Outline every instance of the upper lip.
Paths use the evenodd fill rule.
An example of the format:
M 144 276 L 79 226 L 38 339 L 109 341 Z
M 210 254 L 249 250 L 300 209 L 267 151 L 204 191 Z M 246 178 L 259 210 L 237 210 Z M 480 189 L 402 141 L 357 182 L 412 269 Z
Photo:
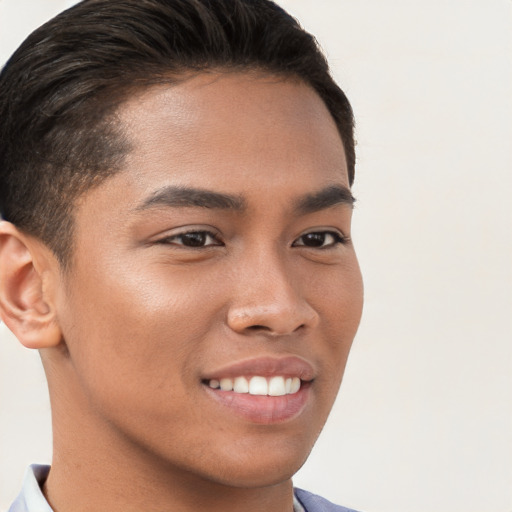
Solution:
M 314 380 L 315 372 L 311 363 L 297 356 L 291 356 L 277 357 L 273 357 L 260 357 L 236 362 L 216 369 L 207 373 L 203 378 L 205 380 L 224 378 L 234 378 L 240 376 L 257 376 L 270 377 L 274 376 L 297 377 L 304 381 Z

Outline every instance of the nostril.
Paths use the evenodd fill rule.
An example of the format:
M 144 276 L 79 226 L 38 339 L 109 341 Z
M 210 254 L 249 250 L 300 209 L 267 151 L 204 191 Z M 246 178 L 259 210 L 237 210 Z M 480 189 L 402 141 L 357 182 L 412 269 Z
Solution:
M 313 327 L 317 324 L 318 318 L 316 311 L 312 309 L 309 304 L 301 299 L 295 302 L 289 301 L 273 302 L 268 304 L 264 304 L 233 306 L 229 309 L 227 317 L 227 323 L 230 328 L 239 333 L 262 335 L 282 336 L 287 334 L 303 332 L 309 327 Z
M 270 332 L 274 332 L 274 331 L 271 327 L 263 325 L 257 324 L 253 325 L 251 325 L 246 328 L 247 331 L 257 331 Z M 300 330 L 306 327 L 306 325 L 305 324 L 301 324 L 292 331 L 295 332 Z M 279 332 L 275 332 L 275 334 L 280 334 Z
M 270 330 L 270 328 L 266 326 L 262 325 L 252 325 L 247 328 L 249 330 Z

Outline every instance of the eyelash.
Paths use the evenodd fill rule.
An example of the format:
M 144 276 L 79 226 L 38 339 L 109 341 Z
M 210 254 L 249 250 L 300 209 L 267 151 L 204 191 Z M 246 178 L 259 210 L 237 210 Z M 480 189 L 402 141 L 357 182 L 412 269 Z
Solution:
M 164 238 L 158 241 L 158 243 L 176 245 L 192 249 L 203 249 L 209 247 L 222 246 L 223 244 L 216 233 L 206 230 L 195 230 L 181 233 Z M 332 248 L 338 245 L 344 245 L 351 239 L 335 231 L 323 230 L 325 231 L 313 231 L 302 235 L 292 243 L 292 247 L 303 247 L 315 249 L 327 249 Z M 316 237 L 316 241 L 321 240 L 321 245 L 308 245 L 304 242 L 304 238 L 313 235 Z M 187 245 L 183 239 L 188 236 L 190 241 L 199 242 L 199 244 L 194 245 L 194 243 Z M 331 237 L 332 241 L 324 246 L 326 237 Z M 204 245 L 209 238 L 215 242 Z M 177 240 L 181 240 L 181 243 L 176 243 Z M 315 241 L 314 237 L 309 241 Z M 297 242 L 302 239 L 302 243 Z M 323 237 L 323 240 L 317 236 Z
M 188 248 L 195 249 L 202 249 L 207 247 L 218 246 L 224 245 L 219 239 L 217 234 L 207 230 L 194 230 L 181 233 L 164 238 L 158 241 L 158 243 L 176 245 Z M 193 245 L 195 244 L 187 245 L 185 244 L 183 239 L 188 236 L 190 237 L 190 241 L 194 240 L 193 235 L 196 235 L 196 240 L 200 239 L 201 236 L 207 240 L 209 238 L 217 243 L 211 243 L 207 245 Z M 182 243 L 176 243 L 176 240 L 180 240 L 180 238 Z
M 327 249 L 332 248 L 338 245 L 343 245 L 349 242 L 349 238 L 335 231 L 323 230 L 325 231 L 313 231 L 300 236 L 292 245 L 292 247 L 304 247 L 316 249 Z M 307 245 L 304 243 L 299 244 L 296 242 L 300 240 L 313 234 L 318 240 L 318 235 L 323 236 L 322 245 Z M 331 237 L 332 241 L 324 246 L 326 236 L 327 237 Z

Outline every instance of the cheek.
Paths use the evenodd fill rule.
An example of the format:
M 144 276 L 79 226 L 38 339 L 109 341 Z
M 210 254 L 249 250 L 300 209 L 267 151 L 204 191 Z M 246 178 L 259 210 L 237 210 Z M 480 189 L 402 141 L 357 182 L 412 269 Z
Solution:
M 310 280 L 310 291 L 312 304 L 319 312 L 329 330 L 329 338 L 351 342 L 357 331 L 361 317 L 363 304 L 363 284 L 360 269 L 355 254 L 341 265 L 334 267 L 327 267 L 319 269 Z
M 363 285 L 362 278 L 357 261 L 354 257 L 342 267 L 331 273 L 328 268 L 323 279 L 316 281 L 320 285 L 316 291 L 317 303 L 316 309 L 321 312 L 323 335 L 325 341 L 323 359 L 326 379 L 325 388 L 333 397 L 337 392 L 342 378 L 349 353 L 361 319 L 363 304 Z
M 154 398 L 162 387 L 170 388 L 177 394 L 191 373 L 195 354 L 199 343 L 211 329 L 216 315 L 216 307 L 212 295 L 205 290 L 201 294 L 201 282 L 191 281 L 184 273 L 180 276 L 148 272 L 148 268 L 125 268 L 121 274 L 117 268 L 99 274 L 90 268 L 77 277 L 74 292 L 70 294 L 61 320 L 63 331 L 73 362 L 80 376 L 88 375 L 86 386 L 89 392 L 111 400 L 125 399 L 132 400 L 142 393 Z

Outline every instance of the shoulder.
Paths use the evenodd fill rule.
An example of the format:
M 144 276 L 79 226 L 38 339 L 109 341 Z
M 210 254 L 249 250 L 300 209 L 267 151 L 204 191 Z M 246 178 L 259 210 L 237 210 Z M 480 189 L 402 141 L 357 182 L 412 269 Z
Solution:
M 327 500 L 321 497 L 300 489 L 296 488 L 294 490 L 296 496 L 299 501 L 303 506 L 306 512 L 356 512 L 356 511 L 334 504 Z

